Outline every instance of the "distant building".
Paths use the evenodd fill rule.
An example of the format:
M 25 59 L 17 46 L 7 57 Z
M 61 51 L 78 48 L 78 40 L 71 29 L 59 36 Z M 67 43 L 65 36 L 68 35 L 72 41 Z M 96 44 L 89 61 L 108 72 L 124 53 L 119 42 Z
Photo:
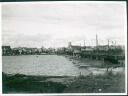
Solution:
M 81 46 L 72 45 L 70 41 L 68 44 L 68 49 L 71 53 L 72 51 L 73 56 L 76 56 L 80 54 L 81 52 Z
M 81 46 L 71 46 L 71 49 L 74 51 L 72 52 L 76 54 L 81 52 Z
M 81 46 L 81 51 L 93 51 L 95 49 L 91 46 L 83 46 L 82 48 Z
M 109 47 L 108 45 L 100 45 L 96 47 L 98 48 L 97 49 L 100 51 L 108 51 Z
M 62 48 L 57 48 L 56 51 L 57 54 L 66 54 L 64 53 L 68 50 L 64 47 L 60 47 Z
M 71 42 L 69 42 L 69 44 L 68 48 L 70 49 L 75 53 L 80 53 L 86 51 L 93 51 L 93 47 L 91 46 L 81 46 L 71 45 Z
M 2 55 L 11 55 L 12 51 L 10 46 L 2 46 Z

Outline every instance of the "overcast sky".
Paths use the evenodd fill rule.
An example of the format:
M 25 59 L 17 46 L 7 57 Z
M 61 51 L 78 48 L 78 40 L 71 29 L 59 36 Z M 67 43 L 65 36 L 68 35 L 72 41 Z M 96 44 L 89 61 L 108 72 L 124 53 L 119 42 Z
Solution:
M 126 7 L 124 2 L 122 3 L 107 3 L 81 2 L 73 3 L 69 2 L 65 3 L 59 2 L 45 2 L 45 3 L 38 4 L 40 3 L 34 4 L 27 3 L 25 4 L 21 3 L 9 4 L 3 4 L 2 7 L 2 39 L 3 45 L 10 45 L 13 47 L 21 47 L 19 46 L 28 47 L 42 47 L 40 46 L 49 47 L 58 47 L 67 46 L 69 41 L 76 45 L 83 45 L 85 39 L 85 44 L 88 45 L 93 45 L 97 44 L 95 43 L 96 33 L 98 36 L 99 43 L 100 45 L 104 44 L 107 44 L 107 40 L 109 39 L 112 41 L 116 41 L 116 44 L 123 44 L 124 42 L 124 31 L 125 33 L 124 27 L 126 26 L 124 23 L 125 19 L 124 17 L 126 14 Z

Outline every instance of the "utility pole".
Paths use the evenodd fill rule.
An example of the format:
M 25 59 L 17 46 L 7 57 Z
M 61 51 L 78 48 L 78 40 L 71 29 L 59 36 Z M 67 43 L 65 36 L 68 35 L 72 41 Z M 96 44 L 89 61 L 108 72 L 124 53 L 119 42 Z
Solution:
M 98 47 L 98 37 L 96 33 L 96 47 Z
M 85 46 L 85 39 L 84 41 L 84 48 Z
M 109 38 L 108 40 L 108 49 L 109 47 Z
M 96 35 L 96 50 L 97 50 L 96 54 L 99 54 L 98 53 L 98 37 L 96 33 Z M 96 55 L 96 59 L 98 59 L 98 56 Z
M 115 43 L 115 48 L 117 48 L 116 45 L 116 40 Z
M 115 42 L 115 47 L 116 45 L 116 40 Z

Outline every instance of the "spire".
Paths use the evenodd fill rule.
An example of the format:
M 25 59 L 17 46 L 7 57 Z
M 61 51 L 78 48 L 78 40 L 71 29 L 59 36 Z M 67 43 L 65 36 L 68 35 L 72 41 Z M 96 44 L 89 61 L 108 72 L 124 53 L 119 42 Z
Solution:
M 96 33 L 96 46 L 98 46 L 98 37 Z

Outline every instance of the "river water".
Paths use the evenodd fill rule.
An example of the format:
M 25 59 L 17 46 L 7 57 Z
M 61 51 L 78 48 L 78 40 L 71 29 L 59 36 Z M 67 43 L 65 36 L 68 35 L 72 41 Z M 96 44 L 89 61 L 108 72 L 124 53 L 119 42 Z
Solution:
M 31 75 L 35 75 L 52 76 L 77 76 L 81 74 L 84 75 L 90 74 L 90 70 L 94 73 L 98 72 L 103 73 L 104 71 L 104 69 L 101 69 L 102 70 L 98 71 L 100 69 L 93 68 L 92 68 L 89 70 L 85 68 L 85 69 L 77 67 L 76 65 L 71 62 L 73 61 L 71 61 L 67 58 L 63 56 L 53 55 L 24 55 L 22 56 L 2 56 L 2 71 L 9 74 L 15 74 L 19 73 L 20 74 Z
M 76 67 L 75 67 L 73 63 L 63 56 L 51 55 L 25 55 L 27 56 L 23 55 L 25 56 L 3 56 L 2 59 L 3 69 L 2 67 L 3 71 L 3 72 L 11 74 L 15 74 L 17 73 L 29 75 L 40 75 L 57 76 L 71 76 L 78 75 L 79 73 L 79 69 Z

